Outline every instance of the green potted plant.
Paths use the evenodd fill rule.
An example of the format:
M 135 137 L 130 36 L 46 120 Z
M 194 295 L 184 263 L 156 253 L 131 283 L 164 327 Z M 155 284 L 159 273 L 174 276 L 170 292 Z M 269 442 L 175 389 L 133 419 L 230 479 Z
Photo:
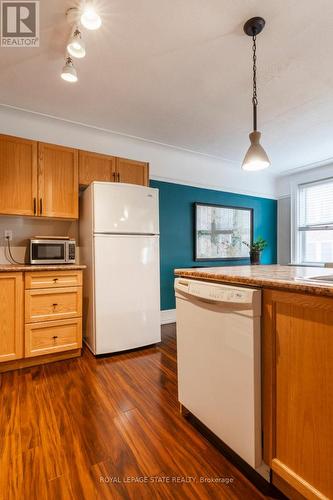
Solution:
M 251 243 L 253 244 L 248 244 L 247 242 L 243 241 L 243 245 L 244 244 L 249 248 L 250 258 L 251 265 L 259 265 L 260 263 L 261 252 L 265 249 L 268 245 L 267 241 L 265 240 L 260 236 L 256 240 Z

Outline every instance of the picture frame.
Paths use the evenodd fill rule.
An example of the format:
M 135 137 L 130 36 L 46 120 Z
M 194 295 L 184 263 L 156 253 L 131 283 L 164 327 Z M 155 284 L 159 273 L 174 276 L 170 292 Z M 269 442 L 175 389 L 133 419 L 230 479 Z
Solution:
M 249 259 L 249 251 L 247 246 L 242 241 L 246 241 L 250 246 L 253 242 L 253 208 L 213 204 L 197 202 L 194 205 L 194 261 L 241 261 Z

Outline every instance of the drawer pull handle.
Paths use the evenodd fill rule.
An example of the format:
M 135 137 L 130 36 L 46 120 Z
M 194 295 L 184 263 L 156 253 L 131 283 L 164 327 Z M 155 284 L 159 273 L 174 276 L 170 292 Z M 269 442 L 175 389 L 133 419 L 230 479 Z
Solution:
M 53 280 L 55 284 L 58 280 L 58 278 L 55 278 Z
M 51 337 L 55 340 L 59 337 L 57 336 L 56 336 Z
M 57 303 L 53 303 L 55 304 L 52 304 L 53 308 L 55 308 L 59 305 Z

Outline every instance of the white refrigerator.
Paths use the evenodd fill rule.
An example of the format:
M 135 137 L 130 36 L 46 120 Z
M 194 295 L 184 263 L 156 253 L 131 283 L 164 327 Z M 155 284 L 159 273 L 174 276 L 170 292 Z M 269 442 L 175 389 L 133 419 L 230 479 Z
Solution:
M 88 266 L 84 273 L 84 336 L 86 344 L 95 355 L 124 351 L 160 342 L 160 298 L 158 189 L 120 183 L 94 182 L 81 194 L 80 205 L 80 262 Z

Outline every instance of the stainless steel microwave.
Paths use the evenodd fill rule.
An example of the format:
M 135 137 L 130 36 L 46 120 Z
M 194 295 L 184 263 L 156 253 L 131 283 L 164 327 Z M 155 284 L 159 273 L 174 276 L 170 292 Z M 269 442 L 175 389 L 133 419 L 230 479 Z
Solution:
M 63 239 L 65 240 L 57 239 L 30 239 L 30 264 L 74 264 L 76 257 L 76 244 L 75 240 Z

